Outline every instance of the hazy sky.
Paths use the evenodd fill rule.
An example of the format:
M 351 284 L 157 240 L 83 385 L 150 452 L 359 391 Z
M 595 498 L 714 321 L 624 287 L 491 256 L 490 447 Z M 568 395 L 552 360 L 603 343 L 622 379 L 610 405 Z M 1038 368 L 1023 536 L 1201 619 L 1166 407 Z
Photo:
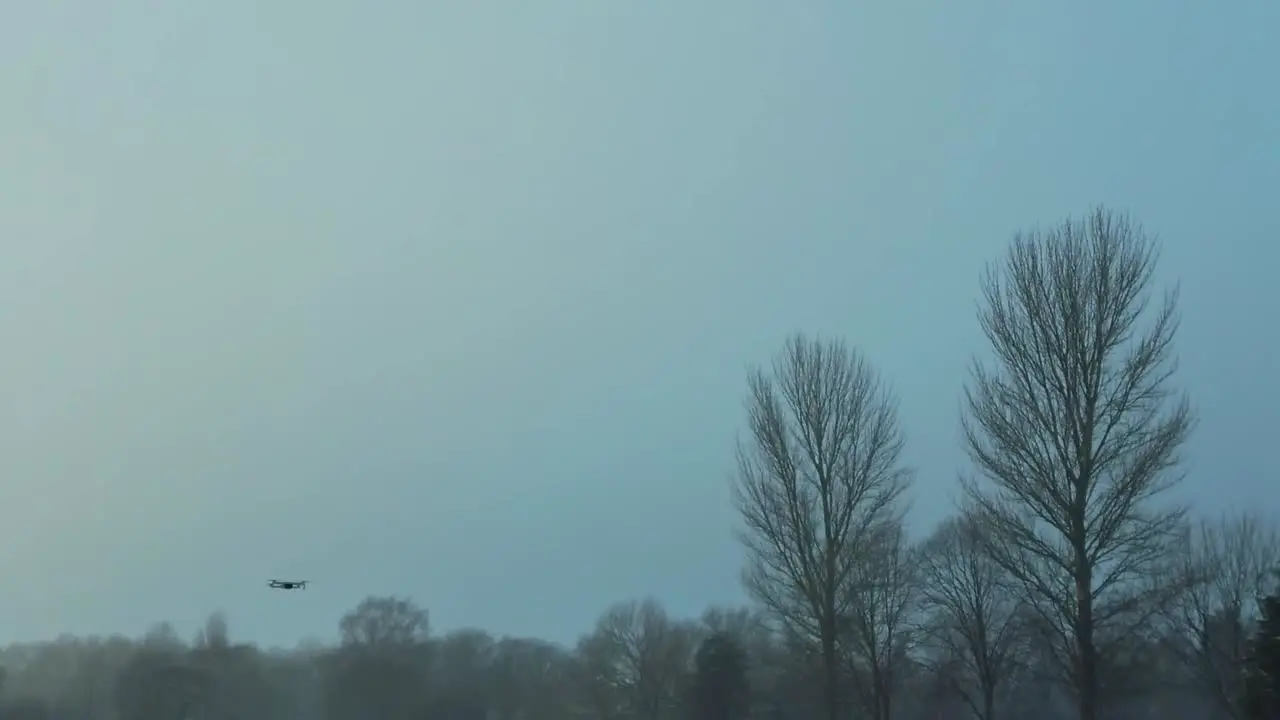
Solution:
M 791 330 L 836 334 L 857 345 L 900 392 L 910 463 L 919 470 L 913 521 L 920 532 L 947 510 L 962 456 L 956 419 L 967 360 L 983 348 L 974 317 L 980 271 L 1017 229 L 1056 221 L 1104 202 L 1131 213 L 1165 242 L 1161 279 L 1183 281 L 1182 382 L 1200 409 L 1186 492 L 1205 510 L 1276 506 L 1280 328 L 1275 272 L 1280 266 L 1280 2 L 876 2 L 652 1 L 429 2 L 48 0 L 5 7 L 0 26 L 0 641 L 92 632 L 137 633 L 166 618 L 188 635 L 211 610 L 227 611 L 234 635 L 275 645 L 334 634 L 339 616 L 368 594 L 411 595 L 430 610 L 437 629 L 468 626 L 572 641 L 610 603 L 652 594 L 679 615 L 742 599 L 728 483 L 748 365 L 768 361 Z M 271 575 L 314 580 L 306 594 L 267 591 Z

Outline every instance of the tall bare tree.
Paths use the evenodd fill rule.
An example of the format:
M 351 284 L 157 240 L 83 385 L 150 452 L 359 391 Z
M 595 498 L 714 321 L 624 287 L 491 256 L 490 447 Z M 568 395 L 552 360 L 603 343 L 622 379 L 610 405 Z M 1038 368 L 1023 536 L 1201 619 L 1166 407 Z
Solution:
M 1007 586 L 1005 573 L 984 549 L 980 525 L 969 515 L 946 519 L 921 548 L 922 575 L 921 598 L 929 614 L 924 620 L 925 633 L 948 671 L 944 675 L 979 720 L 995 720 L 997 693 L 1017 666 L 1019 635 L 1017 627 L 1018 604 Z
M 1083 220 L 1067 220 L 1050 230 L 1016 235 L 1004 263 L 986 271 L 981 326 L 994 351 L 995 364 L 975 362 L 964 424 L 969 453 L 985 484 L 970 478 L 965 485 L 994 559 L 1009 572 L 1051 635 L 1057 664 L 1076 692 L 1081 720 L 1098 718 L 1097 660 L 1104 644 L 1117 641 L 1156 613 L 1176 589 L 1166 582 L 1175 576 L 1170 550 L 1183 532 L 1185 511 L 1158 497 L 1178 481 L 1179 452 L 1194 423 L 1189 401 L 1169 386 L 1176 364 L 1172 347 L 1178 324 L 1176 289 L 1165 294 L 1153 308 L 1151 286 L 1158 255 L 1156 242 L 1127 217 L 1099 208 Z
M 1185 640 L 1180 645 L 1193 676 L 1225 716 L 1238 720 L 1246 717 L 1244 677 L 1246 673 L 1250 639 L 1253 635 L 1258 599 L 1274 591 L 1275 572 L 1280 566 L 1280 536 L 1275 525 L 1252 511 L 1200 522 L 1189 559 L 1191 570 L 1201 581 L 1192 587 L 1176 608 L 1175 618 Z
M 903 524 L 898 521 L 884 524 L 869 540 L 861 562 L 855 565 L 848 612 L 844 619 L 842 638 L 846 660 L 871 720 L 890 720 L 893 713 L 893 700 L 907 665 L 908 651 L 914 639 L 913 611 L 918 607 L 919 576 L 918 553 L 909 544 Z
M 740 537 L 749 555 L 743 580 L 749 592 L 794 633 L 815 645 L 821 656 L 824 709 L 831 720 L 841 717 L 839 637 L 843 620 L 849 616 L 857 568 L 876 548 L 868 543 L 883 525 L 897 518 L 897 503 L 910 481 L 910 472 L 899 464 L 903 442 L 895 398 L 862 357 L 839 341 L 811 340 L 799 335 L 791 338 L 769 374 L 759 369 L 750 374 L 747 405 L 750 439 L 739 443 L 735 496 L 744 524 Z

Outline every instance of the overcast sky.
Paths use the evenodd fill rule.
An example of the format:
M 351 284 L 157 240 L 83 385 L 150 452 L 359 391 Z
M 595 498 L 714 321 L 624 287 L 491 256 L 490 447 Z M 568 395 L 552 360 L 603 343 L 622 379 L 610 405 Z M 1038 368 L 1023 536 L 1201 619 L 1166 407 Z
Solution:
M 1280 2 L 1085 2 L 561 1 L 61 1 L 14 3 L 0 17 L 0 643 L 74 633 L 138 632 L 163 619 L 189 635 L 210 611 L 226 610 L 234 636 L 276 645 L 335 634 L 338 617 L 368 594 L 412 595 L 441 630 L 471 625 L 571 642 L 612 602 L 653 595 L 679 615 L 743 599 L 728 485 L 748 366 L 768 361 L 793 329 L 839 336 L 858 346 L 900 393 L 909 464 L 919 469 L 912 523 L 920 534 L 948 510 L 962 456 L 957 415 L 968 359 L 984 347 L 973 316 L 982 264 L 999 258 L 1013 231 L 1081 214 L 1100 201 L 1129 212 L 1165 243 L 1160 282 L 1183 281 L 1182 382 L 1200 410 L 1185 492 L 1204 512 L 1277 505 L 1280 223 Z M 306 594 L 267 591 L 268 576 L 314 580 Z

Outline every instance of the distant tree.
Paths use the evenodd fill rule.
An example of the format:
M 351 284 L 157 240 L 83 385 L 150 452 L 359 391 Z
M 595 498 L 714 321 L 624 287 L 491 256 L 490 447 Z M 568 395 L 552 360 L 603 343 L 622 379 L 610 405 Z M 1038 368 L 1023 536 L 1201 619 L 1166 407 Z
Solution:
M 897 506 L 911 475 L 899 462 L 904 443 L 894 397 L 863 358 L 840 342 L 825 342 L 792 336 L 769 374 L 757 369 L 750 376 L 747 406 L 750 441 L 738 443 L 738 474 L 734 492 L 744 525 L 740 536 L 749 556 L 743 578 L 750 595 L 819 652 L 824 710 L 828 720 L 841 720 L 845 716 L 839 639 L 854 596 L 852 589 L 857 566 L 865 561 L 870 539 L 899 514 Z
M 229 647 L 229 630 L 227 618 L 223 612 L 215 612 L 208 617 L 204 625 L 194 638 L 193 647 L 215 648 L 216 649 Z
M 730 608 L 713 606 L 706 609 L 700 619 L 702 638 L 718 633 L 727 635 L 745 651 L 748 686 L 752 688 L 752 694 L 761 701 L 753 703 L 754 715 L 760 714 L 762 705 L 768 701 L 771 689 L 778 685 L 783 651 L 770 624 L 768 615 L 756 609 L 746 607 Z
M 392 597 L 369 597 L 339 621 L 341 646 L 322 658 L 320 665 L 330 720 L 369 717 L 408 717 L 424 713 L 429 704 L 428 664 L 430 657 L 428 613 L 410 600 Z
M 1280 537 L 1274 524 L 1251 511 L 1201 522 L 1189 555 L 1189 569 L 1199 580 L 1175 608 L 1175 627 L 1185 639 L 1174 647 L 1183 648 L 1183 657 L 1196 683 L 1227 717 L 1238 720 L 1246 717 L 1243 685 L 1251 633 L 1257 619 L 1257 599 L 1265 596 L 1272 589 L 1274 568 L 1280 567 Z
M 121 671 L 117 679 L 115 694 L 118 717 L 133 720 L 185 720 L 204 711 L 210 698 L 208 676 L 187 658 L 184 651 L 178 651 L 164 647 L 149 647 L 144 645 Z
M 884 524 L 880 531 L 865 539 L 862 550 L 863 560 L 854 566 L 841 639 L 852 678 L 871 720 L 889 720 L 893 714 L 893 699 L 909 663 L 909 650 L 914 640 L 913 613 L 918 607 L 919 578 L 918 553 L 909 545 L 905 528 L 900 521 Z
M 935 669 L 948 686 L 955 690 L 978 720 L 995 720 L 998 692 L 1013 672 L 1018 660 L 1017 602 L 1008 590 L 1005 573 L 984 550 L 981 534 L 984 530 L 969 515 L 945 520 L 923 546 L 921 553 L 922 566 L 921 597 L 926 606 L 925 631 L 930 644 L 937 650 Z
M 427 611 L 419 607 L 409 599 L 393 597 L 369 597 L 362 601 L 355 609 L 343 616 L 339 624 L 340 637 L 343 645 L 381 647 L 421 645 L 429 636 L 429 617 Z
M 1259 601 L 1261 618 L 1251 646 L 1246 666 L 1246 719 L 1251 720 L 1277 720 L 1280 716 L 1280 593 L 1268 596 Z
M 496 720 L 561 720 L 572 716 L 574 698 L 571 683 L 571 655 L 561 647 L 542 640 L 515 638 L 504 638 L 498 642 L 493 652 L 491 684 Z
M 187 647 L 171 623 L 167 621 L 163 621 L 154 625 L 147 630 L 142 639 L 142 645 L 149 649 L 160 651 L 175 652 L 183 650 Z
M 220 612 L 210 615 L 188 653 L 189 661 L 205 680 L 208 690 L 204 710 L 206 718 L 270 717 L 275 710 L 276 698 L 270 683 L 265 661 L 258 649 L 252 645 L 231 643 L 227 618 Z
M 489 633 L 478 629 L 464 629 L 449 633 L 435 642 L 433 651 L 432 706 L 438 716 L 464 718 L 488 718 L 493 693 L 492 674 L 497 644 Z
M 1016 235 L 1003 265 L 987 270 L 980 322 L 994 353 L 995 365 L 977 361 L 967 393 L 964 426 L 970 456 L 985 484 L 969 479 L 964 486 L 993 558 L 1009 573 L 1024 600 L 1043 619 L 1060 677 L 1075 689 L 1080 720 L 1098 720 L 1099 657 L 1173 601 L 1182 587 L 1172 553 L 1183 537 L 1185 510 L 1160 501 L 1160 495 L 1178 481 L 1179 452 L 1193 425 L 1190 402 L 1169 386 L 1176 365 L 1172 347 L 1178 324 L 1175 289 L 1148 313 L 1157 254 L 1155 242 L 1127 218 L 1099 208 L 1083 221 L 1068 220 L 1048 231 Z
M 316 718 L 334 718 L 339 717 L 336 713 L 330 714 L 326 705 L 327 697 L 321 683 L 327 680 L 325 662 L 328 652 L 308 645 L 289 651 L 271 651 L 261 653 L 263 674 L 272 691 L 271 705 L 275 712 L 277 720 L 310 720 Z
M 726 632 L 717 632 L 704 639 L 696 652 L 693 678 L 691 703 L 694 720 L 745 720 L 750 712 L 750 689 L 747 674 L 747 653 L 736 638 Z
M 616 604 L 603 614 L 592 633 L 579 642 L 578 651 L 585 701 L 594 713 L 605 718 L 624 716 L 652 720 L 667 717 L 680 706 L 681 692 L 685 686 L 698 639 L 694 624 L 672 620 L 655 600 Z

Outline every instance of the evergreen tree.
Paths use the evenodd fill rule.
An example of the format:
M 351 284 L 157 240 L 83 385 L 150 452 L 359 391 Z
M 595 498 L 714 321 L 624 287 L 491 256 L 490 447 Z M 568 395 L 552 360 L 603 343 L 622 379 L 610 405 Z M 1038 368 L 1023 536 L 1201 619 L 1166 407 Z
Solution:
M 695 657 L 692 705 L 694 720 L 743 720 L 748 716 L 750 707 L 746 654 L 740 643 L 733 637 L 725 633 L 714 633 L 701 643 Z

